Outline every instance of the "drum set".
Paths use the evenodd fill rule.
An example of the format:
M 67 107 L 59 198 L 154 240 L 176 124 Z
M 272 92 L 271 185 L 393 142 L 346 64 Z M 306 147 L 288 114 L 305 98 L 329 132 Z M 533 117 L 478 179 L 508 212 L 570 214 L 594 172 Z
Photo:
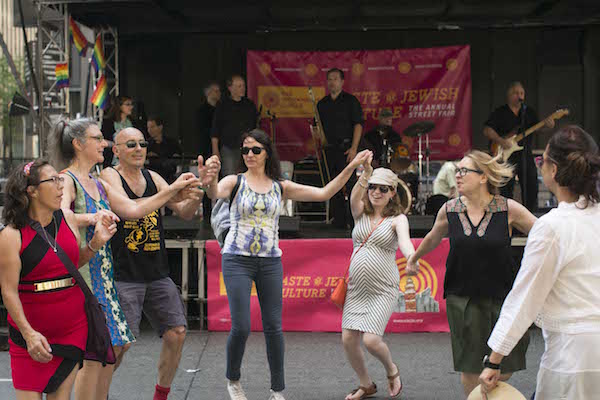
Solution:
M 383 139 L 383 147 L 384 161 L 382 166 L 389 168 L 396 173 L 403 182 L 402 186 L 407 193 L 400 196 L 408 196 L 412 197 L 411 205 L 409 213 L 415 215 L 424 215 L 428 198 L 432 195 L 433 191 L 432 178 L 430 175 L 430 158 L 429 135 L 435 128 L 434 122 L 430 121 L 422 121 L 411 124 L 403 132 L 404 136 L 412 138 L 417 138 L 418 142 L 417 162 L 413 162 L 410 157 L 410 152 L 408 147 L 404 144 L 392 143 L 385 137 Z

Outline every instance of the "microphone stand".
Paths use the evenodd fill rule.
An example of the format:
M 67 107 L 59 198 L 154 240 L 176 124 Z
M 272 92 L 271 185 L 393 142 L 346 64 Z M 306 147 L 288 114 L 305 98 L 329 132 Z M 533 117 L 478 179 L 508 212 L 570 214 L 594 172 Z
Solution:
M 528 180 L 527 151 L 528 153 L 529 147 L 526 143 L 527 138 L 524 138 L 524 148 L 521 154 L 521 175 L 523 175 L 518 177 L 522 182 L 522 197 L 523 205 L 527 208 L 529 199 Z M 520 124 L 519 133 L 522 133 L 526 128 L 525 124 L 526 122 L 526 112 L 527 108 L 526 104 L 522 100 L 521 104 L 520 115 Z M 532 212 L 535 210 L 529 210 Z

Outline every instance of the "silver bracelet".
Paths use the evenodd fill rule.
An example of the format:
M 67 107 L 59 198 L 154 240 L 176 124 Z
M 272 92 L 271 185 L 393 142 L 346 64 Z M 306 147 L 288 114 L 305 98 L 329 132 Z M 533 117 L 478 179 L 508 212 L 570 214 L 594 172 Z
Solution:
M 99 249 L 95 250 L 97 249 L 93 249 L 90 243 L 92 241 L 88 242 L 87 241 L 87 246 L 89 250 L 90 250 L 94 253 L 96 253 L 100 250 Z
M 358 183 L 360 187 L 361 186 L 363 188 L 367 189 L 368 187 L 367 185 L 363 185 L 360 181 L 359 179 Z

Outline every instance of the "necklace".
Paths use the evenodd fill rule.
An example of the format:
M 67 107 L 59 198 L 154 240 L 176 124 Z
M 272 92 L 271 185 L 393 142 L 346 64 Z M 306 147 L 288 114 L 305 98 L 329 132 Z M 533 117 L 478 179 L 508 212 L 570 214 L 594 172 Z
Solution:
M 379 221 L 375 222 L 376 221 L 372 218 L 368 218 L 370 219 L 370 221 L 372 227 L 377 226 L 379 222 L 381 222 L 384 218 L 383 216 Z
M 56 252 L 57 254 L 57 243 L 56 245 L 57 230 L 56 223 L 54 215 L 53 216 L 53 222 L 55 229 L 54 237 L 54 241 L 55 245 L 51 245 L 53 244 L 50 242 L 46 232 L 46 230 L 43 226 L 42 228 L 44 235 L 46 241 L 53 250 L 55 254 Z

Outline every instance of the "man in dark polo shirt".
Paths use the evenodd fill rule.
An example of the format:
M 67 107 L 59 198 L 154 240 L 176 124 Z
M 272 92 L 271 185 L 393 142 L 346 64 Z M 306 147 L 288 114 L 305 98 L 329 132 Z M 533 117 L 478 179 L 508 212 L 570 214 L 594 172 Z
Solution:
M 170 184 L 175 180 L 177 165 L 177 157 L 180 157 L 182 151 L 178 141 L 172 138 L 165 136 L 164 131 L 164 121 L 161 117 L 155 116 L 151 116 L 147 122 L 147 129 L 150 136 L 147 153 L 148 168 L 156 172 Z
M 499 107 L 492 112 L 485 124 L 483 131 L 484 135 L 492 142 L 504 148 L 510 148 L 510 143 L 505 139 L 512 133 L 521 132 L 538 123 L 539 119 L 535 110 L 525 103 L 525 91 L 523 85 L 519 82 L 512 82 L 507 89 L 507 104 Z M 533 213 L 537 210 L 538 185 L 537 176 L 537 171 L 532 153 L 532 135 L 522 140 L 523 151 L 513 153 L 509 159 L 509 163 L 516 166 L 516 174 L 519 178 L 523 205 Z M 514 177 L 508 184 L 501 189 L 501 195 L 512 199 L 515 181 Z M 552 129 L 555 124 L 553 118 L 548 118 L 544 121 L 547 128 Z
M 212 154 L 218 156 L 221 162 L 222 167 L 221 169 L 223 176 L 235 174 L 241 157 L 240 150 L 241 145 L 240 140 L 243 133 L 252 129 L 256 128 L 257 118 L 257 110 L 255 105 L 251 100 L 246 97 L 246 87 L 244 78 L 239 75 L 234 75 L 227 82 L 227 86 L 230 96 L 223 99 L 218 104 L 214 113 L 211 136 L 212 146 Z
M 139 327 L 143 311 L 162 340 L 162 348 L 158 365 L 158 376 L 153 400 L 166 400 L 178 367 L 186 334 L 187 322 L 179 290 L 169 276 L 169 270 L 161 212 L 156 210 L 139 220 L 121 220 L 117 226 L 117 232 L 111 240 L 114 260 L 114 277 L 120 303 L 129 326 L 135 336 L 139 336 Z M 111 187 L 122 195 L 135 200 L 151 196 L 168 188 L 167 182 L 157 173 L 144 168 L 147 148 L 140 146 L 144 141 L 144 135 L 136 128 L 127 128 L 117 134 L 115 142 L 128 145 L 114 146 L 113 150 L 120 160 L 119 166 L 102 170 L 101 178 L 110 183 Z M 181 200 L 179 195 L 166 204 L 183 219 L 190 219 L 201 204 L 202 193 L 199 189 L 184 189 L 194 197 Z M 207 177 L 206 182 L 213 177 Z
M 337 176 L 356 155 L 362 135 L 364 118 L 360 103 L 356 97 L 342 90 L 344 82 L 344 72 L 336 67 L 327 71 L 327 82 L 329 94 L 318 102 L 317 107 L 321 118 L 325 136 L 328 143 L 325 149 L 331 178 Z M 340 192 L 333 197 L 330 204 L 333 218 L 333 223 L 335 227 L 344 229 L 352 226 L 353 222 L 349 212 L 349 207 L 344 198 L 344 194 Z M 356 179 L 354 175 L 346 185 L 346 192 L 349 196 Z

